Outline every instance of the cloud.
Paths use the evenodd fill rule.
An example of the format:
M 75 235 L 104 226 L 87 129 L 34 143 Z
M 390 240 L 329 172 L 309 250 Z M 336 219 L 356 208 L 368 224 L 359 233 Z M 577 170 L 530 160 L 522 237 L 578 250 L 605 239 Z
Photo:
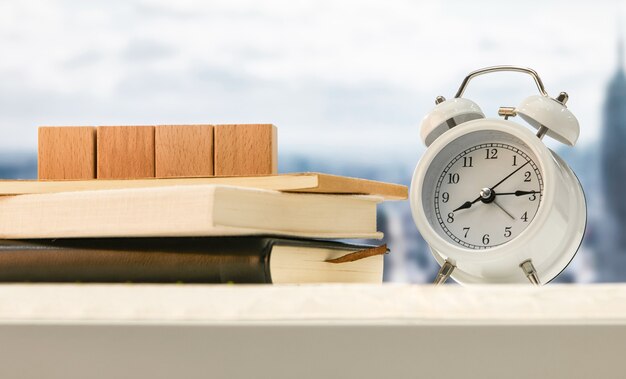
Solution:
M 88 51 L 81 52 L 71 57 L 65 61 L 62 65 L 63 69 L 71 71 L 87 67 L 92 66 L 99 63 L 103 61 L 103 54 L 95 50 L 86 50 Z
M 151 3 L 146 1 L 135 1 L 132 5 L 133 9 L 136 13 L 136 17 L 143 18 L 150 18 L 160 20 L 175 20 L 188 21 L 196 18 L 203 17 L 203 14 L 196 9 L 186 9 L 174 6 L 171 2 L 160 4 Z M 109 3 L 109 0 L 104 1 Z
M 172 46 L 154 40 L 144 39 L 139 40 L 132 40 L 127 46 L 122 53 L 122 58 L 130 63 L 139 63 L 147 61 L 154 61 L 175 56 L 178 50 Z
M 281 146 L 294 149 L 343 148 L 351 136 L 356 140 L 350 145 L 367 146 L 377 142 L 393 149 L 401 145 L 407 152 L 419 145 L 417 126 L 424 115 L 432 108 L 435 95 L 452 96 L 466 73 L 477 68 L 495 64 L 519 64 L 537 68 L 549 90 L 570 92 L 571 106 L 583 124 L 581 142 L 594 141 L 599 132 L 601 106 L 607 77 L 614 71 L 614 26 L 609 22 L 615 10 L 611 2 L 598 1 L 591 5 L 566 2 L 546 3 L 534 1 L 516 9 L 516 17 L 504 17 L 466 2 L 427 2 L 398 1 L 390 4 L 373 1 L 288 1 L 148 2 L 133 0 L 80 3 L 50 1 L 36 6 L 22 1 L 0 5 L 0 148 L 34 145 L 34 126 L 45 123 L 225 122 L 276 122 L 281 128 Z M 536 89 L 525 79 L 495 79 L 484 78 L 468 93 L 493 116 L 499 105 L 513 105 Z M 539 5 L 542 10 L 540 17 L 533 14 Z

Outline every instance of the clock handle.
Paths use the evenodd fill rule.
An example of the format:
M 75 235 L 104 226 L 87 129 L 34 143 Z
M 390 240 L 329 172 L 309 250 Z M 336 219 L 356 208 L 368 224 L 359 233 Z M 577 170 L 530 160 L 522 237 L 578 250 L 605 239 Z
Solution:
M 479 69 L 470 73 L 463 81 L 454 98 L 460 98 L 463 94 L 470 80 L 475 77 L 485 74 L 495 72 L 500 72 L 504 71 L 509 72 L 519 72 L 526 73 L 532 76 L 536 84 L 541 95 L 548 97 L 548 95 L 540 78 L 536 71 L 529 68 L 522 67 L 518 66 L 510 66 L 503 65 L 499 66 L 493 66 Z
M 506 107 L 499 110 L 499 114 L 508 119 L 508 117 L 518 115 L 533 127 L 538 130 L 537 137 L 541 139 L 545 134 L 569 146 L 574 146 L 580 134 L 580 127 L 578 122 L 574 116 L 567 108 L 566 103 L 568 99 L 567 93 L 562 92 L 554 99 L 549 97 L 537 72 L 529 68 L 517 66 L 503 66 L 492 66 L 476 70 L 467 75 L 463 81 L 455 96 L 455 100 L 468 100 L 461 97 L 468 85 L 469 81 L 475 77 L 489 73 L 496 72 L 519 72 L 529 74 L 533 78 L 541 95 L 533 95 L 527 98 L 515 109 Z

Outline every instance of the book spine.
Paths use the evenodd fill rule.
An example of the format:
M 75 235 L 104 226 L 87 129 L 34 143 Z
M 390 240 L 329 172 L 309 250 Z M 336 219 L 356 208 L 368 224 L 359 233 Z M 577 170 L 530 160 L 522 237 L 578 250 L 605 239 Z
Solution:
M 191 283 L 267 283 L 271 281 L 269 271 L 270 239 L 261 238 L 129 238 L 125 239 L 8 240 L 0 240 L 0 282 L 76 282 Z

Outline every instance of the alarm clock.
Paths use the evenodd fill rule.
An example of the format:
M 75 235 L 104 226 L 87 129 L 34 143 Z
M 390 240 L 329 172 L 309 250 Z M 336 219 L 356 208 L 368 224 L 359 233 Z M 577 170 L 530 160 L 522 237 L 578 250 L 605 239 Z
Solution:
M 582 241 L 586 225 L 586 202 L 581 184 L 569 166 L 542 142 L 545 135 L 569 146 L 575 145 L 579 135 L 579 123 L 566 105 L 569 96 L 563 91 L 554 99 L 548 95 L 538 74 L 532 69 L 514 66 L 495 66 L 474 71 L 465 78 L 453 99 L 437 96 L 435 108 L 423 120 L 420 127 L 421 140 L 428 147 L 415 169 L 410 189 L 410 204 L 415 224 L 441 267 L 434 283 L 442 283 L 449 277 L 462 284 L 479 283 L 547 283 L 556 277 L 572 260 Z M 478 76 L 498 71 L 510 71 L 530 74 L 540 92 L 523 100 L 518 107 L 501 107 L 497 113 L 503 118 L 487 118 L 476 103 L 462 96 L 470 80 Z M 509 119 L 517 116 L 526 122 L 527 126 Z

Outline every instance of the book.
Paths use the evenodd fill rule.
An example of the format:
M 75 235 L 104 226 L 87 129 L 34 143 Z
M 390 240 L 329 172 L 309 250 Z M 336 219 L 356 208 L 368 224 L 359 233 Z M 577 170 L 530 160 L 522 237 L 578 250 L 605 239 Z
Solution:
M 362 179 L 316 173 L 292 173 L 279 175 L 240 177 L 212 177 L 145 179 L 111 180 L 102 179 L 92 180 L 73 180 L 51 181 L 21 180 L 0 180 L 0 195 L 13 195 L 60 192 L 112 189 L 142 188 L 168 186 L 180 186 L 206 184 L 225 185 L 294 192 L 340 194 L 356 194 L 381 196 L 386 200 L 402 200 L 408 198 L 408 190 L 407 186 Z
M 195 185 L 71 192 L 0 197 L 0 238 L 13 239 L 43 238 L 118 237 L 167 237 L 190 236 L 266 235 L 292 236 L 315 238 L 382 238 L 376 227 L 376 206 L 382 199 L 374 196 L 301 194 L 217 185 Z
M 363 283 L 382 283 L 383 255 L 387 250 L 386 245 L 378 246 L 356 245 L 338 242 L 260 237 L 190 237 L 183 238 L 64 239 L 46 240 L 0 240 L 0 282 L 98 282 L 171 283 L 175 282 L 192 283 L 320 283 L 324 282 Z

